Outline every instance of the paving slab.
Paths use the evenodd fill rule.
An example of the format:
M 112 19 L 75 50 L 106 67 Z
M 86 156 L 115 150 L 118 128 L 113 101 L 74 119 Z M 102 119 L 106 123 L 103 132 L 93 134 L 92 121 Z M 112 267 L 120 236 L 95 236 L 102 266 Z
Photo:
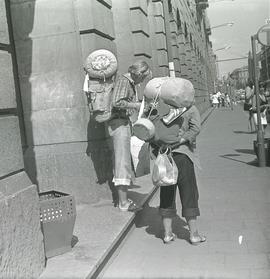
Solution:
M 54 279 L 68 278 L 73 279 L 78 278 L 82 279 L 87 278 L 94 278 L 99 272 L 108 259 L 117 247 L 125 235 L 134 223 L 135 214 L 127 212 L 120 212 L 113 204 L 111 200 L 104 200 L 94 205 L 82 204 L 76 206 L 77 216 L 74 231 L 74 246 L 70 252 L 48 259 L 46 268 L 39 279 Z M 143 205 L 147 203 L 156 190 L 152 184 L 150 174 L 136 179 L 135 185 L 130 188 L 129 195 L 136 203 Z M 204 123 L 210 115 L 213 109 L 211 108 L 202 115 L 202 119 Z
M 248 130 L 248 116 L 243 110 L 242 105 L 236 105 L 233 111 L 227 108 L 215 109 L 206 122 L 198 138 L 198 147 L 202 166 L 202 170 L 196 170 L 200 197 L 199 203 L 202 215 L 198 218 L 198 226 L 201 232 L 207 236 L 207 242 L 195 247 L 189 244 L 188 239 L 189 235 L 186 222 L 181 216 L 181 205 L 177 194 L 178 217 L 174 219 L 173 230 L 177 235 L 177 239 L 170 245 L 164 245 L 162 241 L 163 231 L 160 217 L 158 213 L 159 201 L 158 190 L 145 207 L 143 211 L 137 215 L 134 228 L 104 269 L 98 278 L 146 278 L 229 279 L 257 279 L 270 278 L 270 255 L 269 251 L 270 227 L 270 167 L 258 168 L 258 161 L 253 149 L 253 142 L 256 138 L 256 134 L 251 134 Z M 265 136 L 269 137 L 270 130 L 268 126 Z

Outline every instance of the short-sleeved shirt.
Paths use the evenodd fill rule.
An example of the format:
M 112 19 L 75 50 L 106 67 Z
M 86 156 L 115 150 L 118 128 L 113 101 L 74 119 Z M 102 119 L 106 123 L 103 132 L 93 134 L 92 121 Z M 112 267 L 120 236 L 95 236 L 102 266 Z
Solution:
M 113 109 L 112 111 L 113 117 L 126 118 L 128 118 L 135 111 L 132 109 L 128 109 L 128 103 L 136 101 L 137 97 L 135 85 L 129 74 L 120 75 L 116 82 L 113 93 L 112 99 L 112 103 Z

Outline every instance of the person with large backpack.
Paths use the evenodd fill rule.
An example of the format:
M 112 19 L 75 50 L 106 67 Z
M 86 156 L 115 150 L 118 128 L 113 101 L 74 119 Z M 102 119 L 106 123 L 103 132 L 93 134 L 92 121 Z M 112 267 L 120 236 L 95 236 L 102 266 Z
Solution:
M 128 211 L 135 212 L 142 209 L 130 199 L 128 199 L 128 187 L 132 181 L 132 169 L 130 149 L 131 129 L 131 119 L 134 113 L 139 111 L 141 104 L 139 101 L 135 86 L 142 83 L 151 72 L 149 66 L 145 61 L 139 60 L 132 64 L 128 69 L 128 73 L 119 76 L 115 83 L 112 95 L 112 114 L 110 119 L 108 122 L 108 132 L 112 139 L 114 155 L 113 161 L 114 165 L 114 174 L 113 183 L 117 189 L 119 201 L 118 207 L 120 211 Z

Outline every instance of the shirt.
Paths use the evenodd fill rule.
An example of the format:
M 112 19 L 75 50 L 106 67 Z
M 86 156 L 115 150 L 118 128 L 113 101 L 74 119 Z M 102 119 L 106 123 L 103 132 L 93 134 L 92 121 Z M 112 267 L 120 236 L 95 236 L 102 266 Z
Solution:
M 113 91 L 112 100 L 113 112 L 113 116 L 116 117 L 124 118 L 130 116 L 134 111 L 134 109 L 129 109 L 128 107 L 128 103 L 135 102 L 136 102 L 137 97 L 135 85 L 129 74 L 125 74 L 120 76 L 117 80 Z
M 188 110 L 181 115 L 180 119 L 178 119 L 181 123 L 181 125 L 179 129 L 178 138 L 184 138 L 187 142 L 173 149 L 173 152 L 186 154 L 198 168 L 201 168 L 198 154 L 196 150 L 196 138 L 199 133 L 200 133 L 201 125 L 201 121 L 200 114 L 198 110 L 195 105 L 192 105 Z

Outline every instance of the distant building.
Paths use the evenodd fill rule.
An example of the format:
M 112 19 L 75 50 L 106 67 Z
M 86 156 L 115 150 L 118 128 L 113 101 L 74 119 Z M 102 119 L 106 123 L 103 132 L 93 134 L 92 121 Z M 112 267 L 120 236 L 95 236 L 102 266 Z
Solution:
M 262 46 L 262 48 L 259 56 L 260 68 L 260 73 L 259 80 L 265 82 L 266 82 L 267 86 L 270 87 L 270 47 Z
M 235 69 L 230 75 L 230 76 L 234 81 L 235 88 L 238 89 L 245 88 L 246 83 L 249 76 L 248 66 L 243 66 L 243 67 Z
M 258 73 L 258 78 L 260 82 L 265 82 L 268 88 L 270 88 L 270 47 L 264 46 L 263 47 L 262 45 L 261 50 L 258 54 L 257 52 L 257 58 L 259 69 L 260 69 Z M 254 78 L 254 68 L 252 55 L 253 54 L 249 53 L 248 65 L 249 77 L 251 77 L 253 80 Z

